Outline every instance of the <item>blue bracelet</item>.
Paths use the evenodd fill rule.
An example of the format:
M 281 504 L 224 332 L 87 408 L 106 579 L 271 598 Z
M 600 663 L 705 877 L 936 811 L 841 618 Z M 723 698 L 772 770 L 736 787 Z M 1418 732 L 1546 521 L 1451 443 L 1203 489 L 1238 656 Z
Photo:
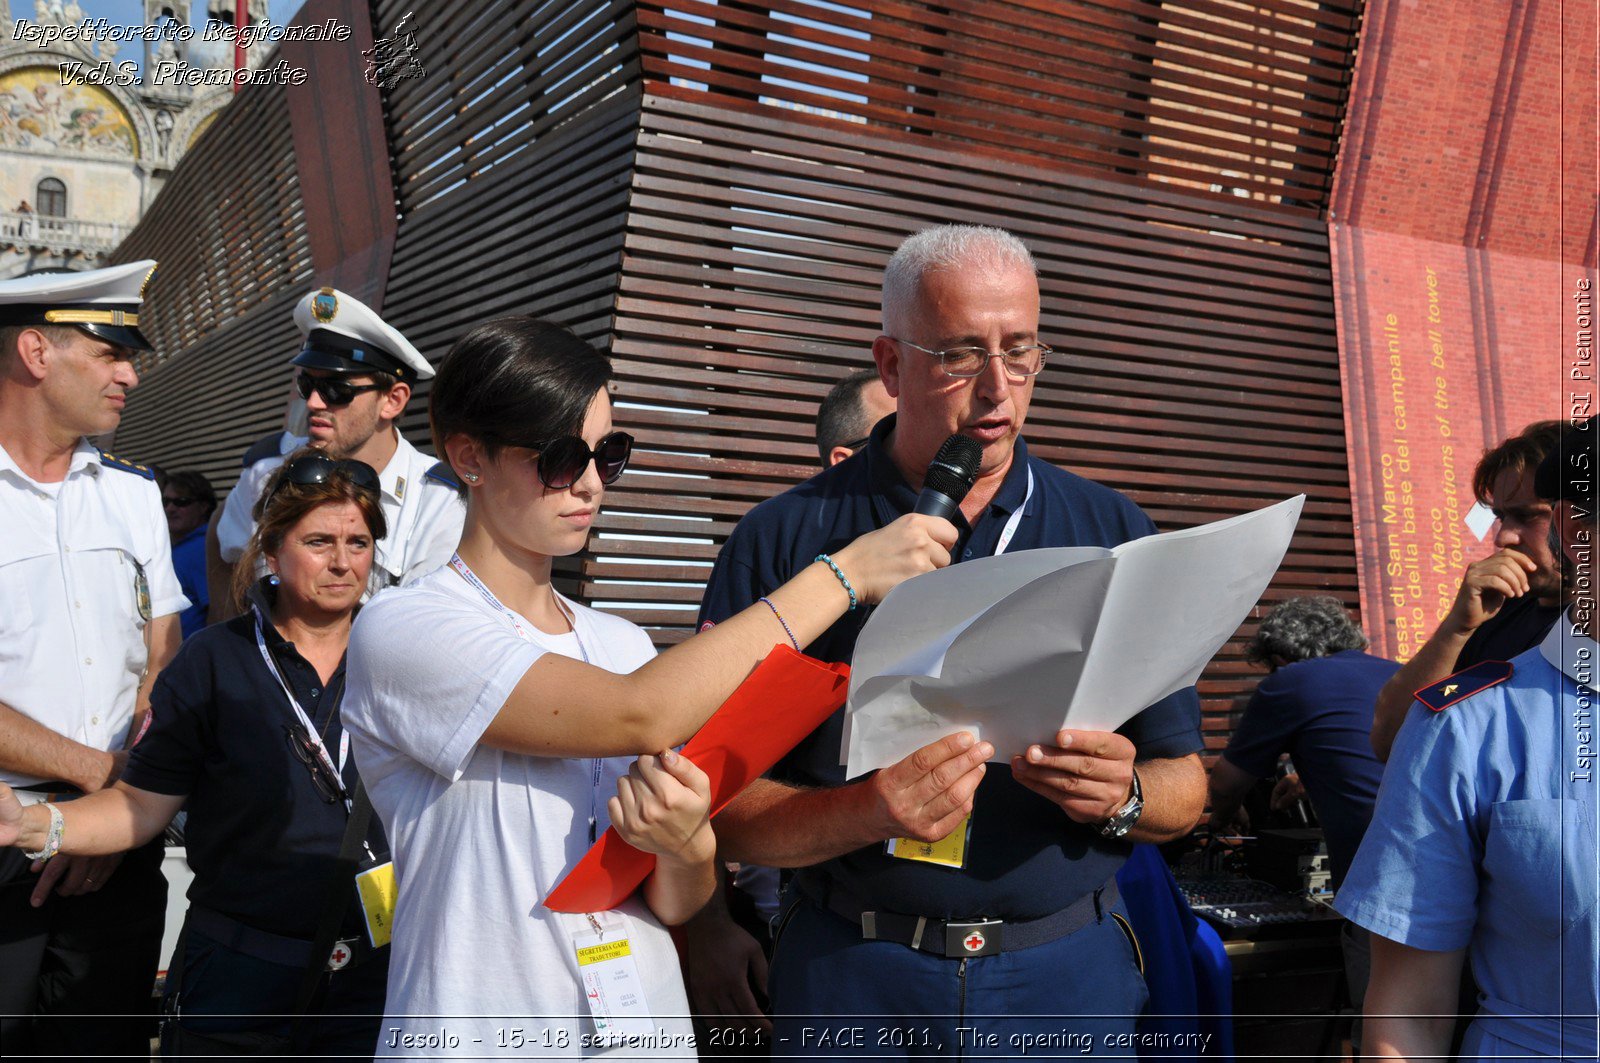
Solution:
M 790 639 L 796 651 L 800 652 L 801 648 L 794 634 L 773 602 L 767 596 L 763 596 L 758 600 L 767 605 Z
M 814 561 L 825 563 L 841 583 L 849 596 L 849 611 L 853 611 L 857 608 L 858 602 L 857 594 L 843 571 L 829 555 L 824 553 L 816 556 Z

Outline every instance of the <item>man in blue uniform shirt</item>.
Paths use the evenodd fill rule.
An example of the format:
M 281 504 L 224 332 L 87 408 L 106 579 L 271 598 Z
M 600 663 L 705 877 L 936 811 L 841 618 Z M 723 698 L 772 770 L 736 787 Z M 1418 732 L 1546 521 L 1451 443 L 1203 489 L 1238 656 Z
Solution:
M 1138 955 L 1110 881 L 1134 841 L 1163 841 L 1191 830 L 1205 800 L 1197 699 L 1192 688 L 1161 700 L 1116 733 L 1071 731 L 1046 736 L 1009 764 L 986 764 L 994 750 L 966 734 L 951 735 L 864 779 L 847 785 L 839 761 L 843 713 L 838 713 L 718 816 L 718 835 L 726 857 L 800 869 L 780 924 L 770 981 L 776 1053 L 1015 1054 L 1022 1036 L 1081 1037 L 1105 1049 L 1104 1037 L 1130 1035 L 1146 995 Z M 959 561 L 1020 549 L 1074 545 L 1112 546 L 1156 531 L 1136 505 L 1119 493 L 1030 457 L 1020 433 L 1048 349 L 1040 343 L 1037 270 L 1025 245 L 1000 229 L 943 225 L 903 242 L 885 270 L 882 334 L 872 352 L 898 413 L 880 422 L 861 452 L 744 517 L 717 560 L 702 608 L 702 622 L 716 622 L 749 605 L 816 557 L 913 508 L 924 472 L 946 437 L 957 430 L 982 444 L 978 481 L 960 506 L 966 527 L 953 555 Z M 849 661 L 865 616 L 851 611 L 806 650 L 824 660 Z M 916 859 L 920 845 L 884 845 L 896 837 L 931 843 L 960 830 L 967 841 L 959 869 Z
M 1593 724 L 1600 646 L 1595 641 L 1595 427 L 1592 421 L 1570 430 L 1540 466 L 1534 483 L 1540 497 L 1558 502 L 1552 526 L 1573 569 L 1574 602 L 1539 646 L 1506 662 L 1484 662 L 1421 691 L 1397 738 L 1367 835 L 1336 902 L 1340 912 L 1373 932 L 1373 971 L 1366 1002 L 1368 1037 L 1373 1054 L 1405 1060 L 1437 1056 L 1448 1050 L 1457 978 L 1466 958 L 1480 987 L 1479 1010 L 1463 1046 L 1462 1059 L 1536 1058 L 1597 1059 L 1596 1016 L 1600 1011 L 1600 892 Z

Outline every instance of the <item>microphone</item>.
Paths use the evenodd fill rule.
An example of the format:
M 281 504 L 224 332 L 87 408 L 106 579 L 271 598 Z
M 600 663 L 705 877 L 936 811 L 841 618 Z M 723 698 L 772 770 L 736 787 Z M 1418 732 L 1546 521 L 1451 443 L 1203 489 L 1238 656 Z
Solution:
M 981 463 L 982 448 L 979 443 L 967 436 L 957 433 L 947 438 L 941 446 L 925 475 L 924 484 L 914 509 L 914 513 L 941 517 L 953 521 L 959 511 L 959 505 L 974 483 Z

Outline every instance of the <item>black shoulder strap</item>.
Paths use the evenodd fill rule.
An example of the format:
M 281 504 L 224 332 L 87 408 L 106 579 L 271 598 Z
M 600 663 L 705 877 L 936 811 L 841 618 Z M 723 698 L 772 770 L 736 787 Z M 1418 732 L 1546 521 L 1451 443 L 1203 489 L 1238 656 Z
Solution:
M 304 974 L 293 1012 L 296 1018 L 291 1034 L 291 1055 L 303 1054 L 306 1025 L 298 1021 L 309 1007 L 355 890 L 354 880 L 370 823 L 372 808 L 363 781 L 358 781 L 352 800 L 352 806 L 336 867 L 328 883 L 328 890 L 322 908 L 322 916 L 313 940 L 310 962 Z

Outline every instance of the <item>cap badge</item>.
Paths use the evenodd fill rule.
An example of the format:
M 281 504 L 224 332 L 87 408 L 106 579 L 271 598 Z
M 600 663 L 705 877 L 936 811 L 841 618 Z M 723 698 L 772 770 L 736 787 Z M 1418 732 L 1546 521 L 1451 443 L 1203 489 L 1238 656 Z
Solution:
M 338 302 L 334 289 L 325 286 L 313 297 L 311 305 L 312 314 L 317 321 L 325 324 L 332 321 L 336 317 L 338 310 Z

